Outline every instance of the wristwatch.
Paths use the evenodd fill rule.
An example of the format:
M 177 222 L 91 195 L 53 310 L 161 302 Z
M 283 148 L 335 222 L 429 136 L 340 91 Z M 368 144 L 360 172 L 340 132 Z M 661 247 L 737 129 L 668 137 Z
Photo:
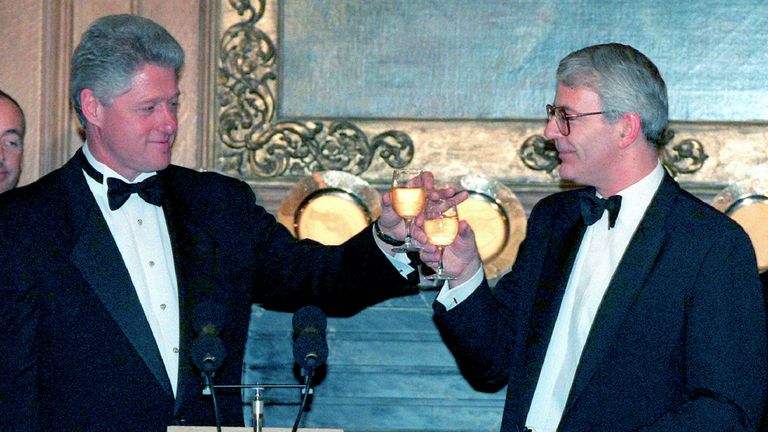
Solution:
M 399 240 L 383 233 L 380 228 L 377 220 L 374 224 L 374 228 L 376 236 L 383 242 L 392 246 L 401 246 L 405 243 L 403 240 Z

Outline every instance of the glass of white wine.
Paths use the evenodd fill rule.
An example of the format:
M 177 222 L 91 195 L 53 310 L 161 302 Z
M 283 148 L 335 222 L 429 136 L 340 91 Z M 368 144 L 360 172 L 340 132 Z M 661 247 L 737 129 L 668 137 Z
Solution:
M 437 247 L 439 251 L 439 258 L 438 267 L 435 273 L 426 277 L 426 279 L 433 280 L 450 280 L 455 278 L 445 273 L 443 261 L 443 255 L 445 247 L 453 243 L 458 233 L 459 223 L 458 214 L 456 206 L 448 201 L 444 200 L 440 200 L 434 201 L 430 200 L 426 205 L 423 229 L 427 236 L 429 242 Z
M 426 192 L 424 188 L 422 177 L 422 170 L 416 169 L 399 169 L 394 171 L 392 183 L 392 201 L 395 212 L 402 217 L 406 225 L 406 231 L 405 243 L 401 246 L 395 247 L 391 249 L 396 252 L 411 252 L 418 251 L 419 247 L 415 245 L 412 239 L 412 220 L 423 211 L 426 200 Z

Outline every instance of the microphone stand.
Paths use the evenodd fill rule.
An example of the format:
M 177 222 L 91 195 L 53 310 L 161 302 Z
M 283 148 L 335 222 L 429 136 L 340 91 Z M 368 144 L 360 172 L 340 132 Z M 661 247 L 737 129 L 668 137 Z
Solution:
M 254 398 L 252 402 L 252 410 L 253 426 L 254 432 L 262 432 L 263 423 L 264 415 L 264 402 L 261 396 L 261 389 L 256 388 Z
M 311 382 L 309 376 L 304 384 L 242 384 L 220 385 L 210 385 L 212 395 L 214 387 L 221 389 L 227 388 L 246 389 L 250 389 L 256 392 L 252 401 L 253 421 L 253 428 L 254 432 L 262 432 L 264 411 L 264 402 L 262 396 L 262 392 L 267 389 L 274 388 L 294 388 L 301 389 L 304 394 L 303 399 L 297 420 L 293 430 L 295 432 L 297 424 L 306 405 L 307 395 L 312 392 L 310 386 Z M 215 405 L 215 397 L 214 399 L 214 407 Z M 217 421 L 218 423 L 218 414 Z
M 215 389 L 217 387 L 214 383 L 213 378 L 213 373 L 207 372 L 203 372 L 206 381 L 204 389 L 204 395 L 205 393 L 205 389 L 208 389 L 212 398 L 212 401 L 217 432 L 221 432 L 221 421 L 219 413 L 218 408 Z
M 313 375 L 313 370 L 309 368 L 306 372 L 305 383 L 301 405 L 298 412 L 297 417 L 292 428 L 292 432 L 296 432 L 298 427 L 308 400 L 309 395 L 311 386 L 311 382 Z

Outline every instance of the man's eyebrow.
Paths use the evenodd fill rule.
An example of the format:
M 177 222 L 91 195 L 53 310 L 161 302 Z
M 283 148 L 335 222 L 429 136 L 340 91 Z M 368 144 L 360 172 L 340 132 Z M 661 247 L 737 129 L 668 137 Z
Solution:
M 181 92 L 177 90 L 177 92 L 170 96 L 171 97 L 161 96 L 154 97 L 152 98 L 142 99 L 138 101 L 139 104 L 150 103 L 155 103 L 167 100 L 173 99 L 177 99 L 181 96 Z
M 20 137 L 20 139 L 23 135 L 20 130 L 16 129 L 17 128 L 12 128 L 4 131 L 1 136 L 5 137 L 5 136 L 9 135 L 14 134 Z
M 561 105 L 553 104 L 554 107 L 562 109 L 565 114 L 567 114 L 574 111 L 573 110 L 569 105 Z

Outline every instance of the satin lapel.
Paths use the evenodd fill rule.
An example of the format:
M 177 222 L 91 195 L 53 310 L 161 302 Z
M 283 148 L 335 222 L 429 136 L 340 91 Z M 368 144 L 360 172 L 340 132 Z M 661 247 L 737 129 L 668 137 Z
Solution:
M 177 388 L 176 409 L 183 405 L 185 399 L 198 397 L 200 390 L 200 373 L 192 363 L 189 351 L 192 343 L 197 335 L 193 325 L 193 315 L 195 307 L 202 301 L 210 300 L 215 284 L 213 263 L 218 261 L 213 259 L 212 241 L 204 229 L 196 224 L 191 209 L 181 198 L 182 194 L 177 191 L 170 168 L 160 173 L 166 193 L 163 207 L 173 252 L 179 299 L 180 319 L 180 343 L 181 347 L 179 367 L 179 384 Z
M 665 226 L 676 197 L 679 192 L 679 186 L 666 174 L 665 177 L 632 238 L 602 300 L 596 315 L 583 351 L 566 407 L 566 412 L 575 402 L 599 366 L 603 358 L 613 345 L 622 341 L 615 341 L 616 333 L 632 303 L 642 288 L 661 248 L 665 238 Z
M 532 398 L 552 333 L 559 311 L 568 280 L 586 228 L 580 216 L 577 203 L 566 203 L 563 210 L 551 225 L 545 261 L 533 306 L 526 345 L 529 353 L 527 374 L 529 386 L 526 396 L 528 399 Z M 573 245 L 570 247 L 563 247 L 563 245 Z
M 170 383 L 155 340 L 129 275 L 113 237 L 88 187 L 78 163 L 73 161 L 68 164 L 69 171 L 66 175 L 69 197 L 66 201 L 70 208 L 72 220 L 82 228 L 72 250 L 71 259 L 135 349 L 164 390 L 172 394 Z

